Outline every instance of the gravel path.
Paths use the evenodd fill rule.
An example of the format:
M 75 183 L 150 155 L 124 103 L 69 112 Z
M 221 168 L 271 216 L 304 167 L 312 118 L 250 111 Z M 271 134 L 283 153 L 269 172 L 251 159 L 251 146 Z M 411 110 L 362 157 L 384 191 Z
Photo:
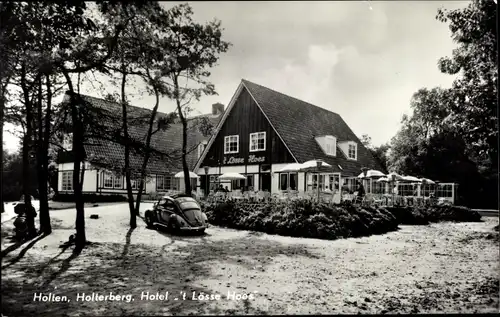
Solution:
M 208 229 L 206 236 L 175 236 L 147 229 L 139 218 L 139 227 L 132 231 L 128 229 L 128 207 L 124 204 L 89 209 L 87 213 L 87 239 L 94 242 L 78 256 L 72 256 L 71 251 L 57 248 L 73 231 L 75 210 L 59 210 L 51 212 L 55 229 L 52 234 L 34 243 L 26 243 L 2 257 L 2 314 L 7 315 L 87 316 L 106 315 L 269 314 L 378 313 L 478 313 L 499 312 L 499 234 L 491 229 L 498 224 L 498 218 L 485 218 L 483 223 L 443 223 L 426 226 L 401 226 L 399 231 L 377 236 L 333 241 L 285 237 L 213 227 Z M 90 293 L 131 295 L 123 301 L 77 301 L 77 293 Z M 35 293 L 65 295 L 70 301 L 54 302 L 32 301 Z M 164 294 L 169 291 L 168 300 L 141 298 L 141 294 Z M 208 300 L 193 300 L 193 291 L 196 297 L 202 293 L 215 296 Z M 12 244 L 8 240 L 2 239 L 2 252 Z M 2 224 L 2 231 L 11 229 L 7 222 Z M 88 219 L 89 214 L 99 214 L 99 219 Z

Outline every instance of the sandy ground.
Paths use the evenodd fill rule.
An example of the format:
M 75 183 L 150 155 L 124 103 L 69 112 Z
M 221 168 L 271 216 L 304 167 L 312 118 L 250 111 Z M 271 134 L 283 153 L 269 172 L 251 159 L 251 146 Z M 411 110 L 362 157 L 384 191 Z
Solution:
M 426 226 L 401 226 L 399 231 L 377 236 L 332 241 L 285 237 L 213 227 L 203 236 L 175 236 L 147 229 L 140 218 L 138 229 L 128 230 L 128 207 L 123 204 L 89 209 L 87 214 L 87 239 L 94 242 L 78 256 L 72 255 L 70 249 L 62 249 L 58 246 L 73 233 L 74 210 L 51 210 L 55 231 L 50 235 L 14 248 L 8 239 L 2 239 L 2 256 L 2 313 L 7 316 L 18 315 L 56 316 L 141 315 L 242 314 L 435 313 L 478 313 L 499 312 L 499 234 L 491 229 L 498 224 L 498 218 L 485 218 L 483 223 L 443 223 Z M 81 301 L 76 298 L 81 294 L 130 295 L 121 301 Z M 66 295 L 69 301 L 53 302 L 34 301 L 34 292 L 46 295 Z M 200 293 L 221 295 L 221 299 L 193 300 L 193 291 L 196 299 Z M 168 299 L 144 298 L 147 292 L 151 295 L 169 293 Z M 2 224 L 3 235 L 11 229 L 9 221 Z M 91 214 L 99 214 L 99 219 L 88 219 Z

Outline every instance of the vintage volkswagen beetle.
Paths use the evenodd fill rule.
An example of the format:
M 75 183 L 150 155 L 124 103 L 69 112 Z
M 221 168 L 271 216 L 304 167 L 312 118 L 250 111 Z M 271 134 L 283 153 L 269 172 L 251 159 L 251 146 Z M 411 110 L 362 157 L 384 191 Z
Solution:
M 176 195 L 174 196 L 164 196 L 157 202 L 153 205 L 153 209 L 145 211 L 145 221 L 149 229 L 150 228 L 166 228 L 172 232 L 179 233 L 177 232 L 185 231 L 197 233 L 203 233 L 208 226 L 207 216 L 201 211 L 201 207 L 195 199 L 189 196 L 183 195 Z

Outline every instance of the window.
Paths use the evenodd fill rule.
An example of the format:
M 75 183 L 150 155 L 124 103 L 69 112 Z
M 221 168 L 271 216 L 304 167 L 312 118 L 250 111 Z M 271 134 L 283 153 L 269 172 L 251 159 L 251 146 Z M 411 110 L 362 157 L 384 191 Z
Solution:
M 113 174 L 108 172 L 109 173 L 104 173 L 104 177 L 103 186 L 104 188 L 113 189 L 122 189 L 123 187 L 123 177 L 121 176 L 117 176 Z
M 231 183 L 231 189 L 234 190 L 241 190 L 245 185 L 245 180 L 238 179 L 240 180 L 232 180 Z
M 288 173 L 284 173 L 280 174 L 280 190 L 287 190 L 288 188 Z
M 443 198 L 449 198 L 453 197 L 453 185 L 451 184 L 438 184 L 437 186 L 437 190 L 436 197 Z
M 139 180 L 133 179 L 131 179 L 131 186 L 132 190 L 138 190 L 139 184 Z
M 161 191 L 176 190 L 176 182 L 174 181 L 172 176 L 162 175 L 157 175 L 156 180 L 156 189 L 157 191 Z
M 73 172 L 71 171 L 66 171 L 62 172 L 62 190 L 65 191 L 69 191 L 73 190 Z
M 334 175 L 329 175 L 329 190 L 337 192 L 340 188 L 340 183 L 339 185 L 340 176 L 338 175 L 332 174 Z
M 350 193 L 354 193 L 352 192 L 356 191 L 357 187 L 356 182 L 357 180 L 358 179 L 350 177 L 352 178 L 343 178 L 344 188 Z
M 297 190 L 298 177 L 297 173 L 281 173 L 280 176 L 280 190 Z
M 237 135 L 234 135 L 230 136 L 226 136 L 224 139 L 224 154 L 238 153 L 239 151 L 239 136 Z
M 113 175 L 109 173 L 105 173 L 104 176 L 103 187 L 106 188 L 113 188 Z
M 297 190 L 298 178 L 298 174 L 296 173 L 289 173 L 289 188 L 292 190 Z
M 356 144 L 349 144 L 348 147 L 348 158 L 351 159 L 356 159 L 357 157 L 357 148 Z
M 261 151 L 265 150 L 266 148 L 266 132 L 259 132 L 255 133 L 251 133 L 250 136 L 250 152 Z
M 374 194 L 383 194 L 385 193 L 386 183 L 384 182 L 380 182 L 374 181 L 373 184 L 373 189 L 372 189 Z
M 336 139 L 333 137 L 327 137 L 325 138 L 326 150 L 326 154 L 328 155 L 335 156 L 336 154 Z
M 249 190 L 253 190 L 254 182 L 254 175 L 247 175 L 247 185 Z
M 401 196 L 416 196 L 417 186 L 418 185 L 412 184 L 402 183 L 398 185 L 398 194 Z
M 198 158 L 200 158 L 204 150 L 206 145 L 205 142 L 203 142 L 199 144 L 198 147 Z
M 312 177 L 312 188 L 313 190 L 317 190 L 318 186 L 318 176 L 317 174 L 313 174 Z M 319 182 L 320 190 L 323 190 L 325 187 L 325 175 L 319 175 Z
M 123 188 L 123 177 L 121 176 L 117 176 L 113 175 L 114 179 L 114 189 L 119 189 Z

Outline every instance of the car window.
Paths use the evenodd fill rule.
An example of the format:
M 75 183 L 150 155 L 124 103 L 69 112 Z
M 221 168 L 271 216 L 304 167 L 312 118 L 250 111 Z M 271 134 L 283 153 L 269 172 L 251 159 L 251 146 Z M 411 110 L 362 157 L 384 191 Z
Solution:
M 175 206 L 173 202 L 169 200 L 168 201 L 167 199 L 163 205 L 166 209 L 170 210 L 174 210 Z
M 182 198 L 178 198 L 177 201 L 179 204 L 180 208 L 184 210 L 189 209 L 198 209 L 200 208 L 197 202 L 192 198 L 188 197 L 184 197 Z

